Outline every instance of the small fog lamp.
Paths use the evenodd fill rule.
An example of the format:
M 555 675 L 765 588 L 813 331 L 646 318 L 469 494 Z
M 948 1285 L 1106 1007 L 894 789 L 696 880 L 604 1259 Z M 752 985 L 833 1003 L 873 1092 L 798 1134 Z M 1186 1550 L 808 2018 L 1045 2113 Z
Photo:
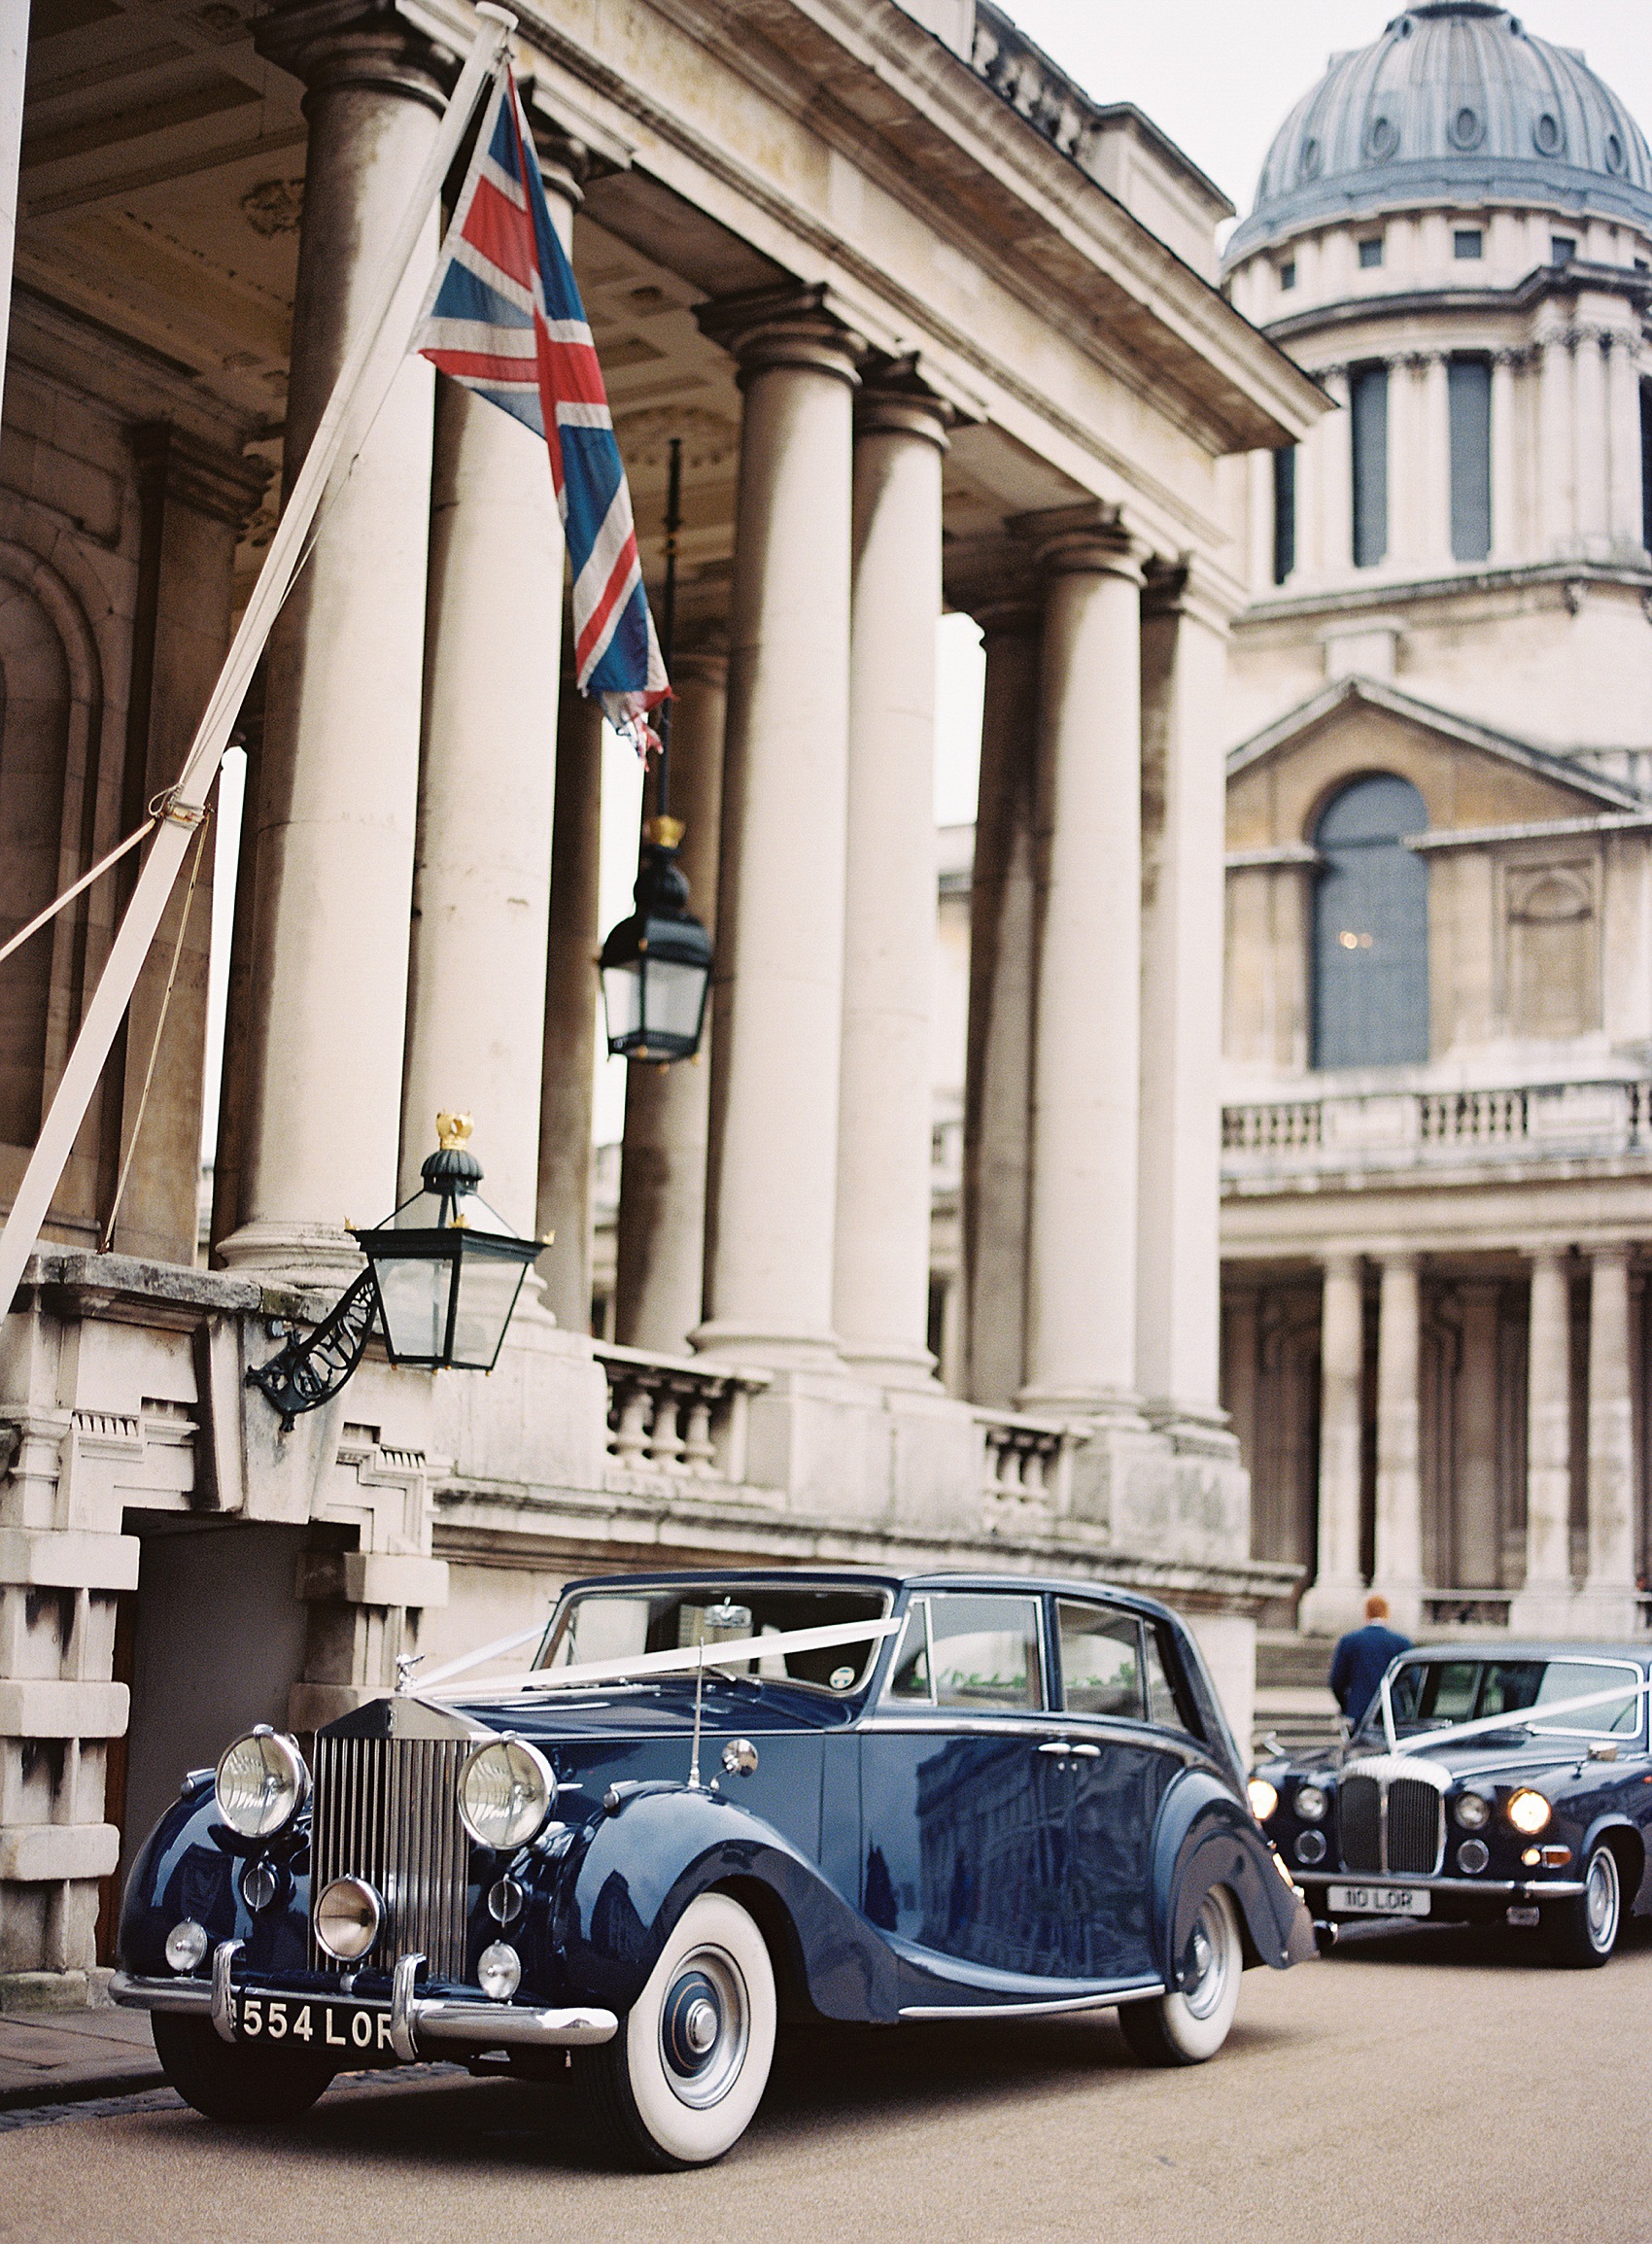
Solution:
M 1547 1827 L 1552 1817 L 1552 1808 L 1546 1797 L 1534 1789 L 1523 1787 L 1514 1792 L 1507 1803 L 1506 1812 L 1509 1822 L 1518 1833 L 1529 1838 L 1535 1837 Z
M 195 1920 L 186 1918 L 174 1925 L 166 1937 L 164 1948 L 166 1962 L 175 1973 L 191 1974 L 204 1958 L 209 1944 L 206 1929 Z
M 522 1970 L 520 1959 L 514 1949 L 507 1943 L 496 1942 L 483 1951 L 478 1960 L 478 1983 L 489 1999 L 502 2002 L 510 1999 L 520 1985 Z
M 479 1845 L 504 1852 L 512 1851 L 534 1838 L 544 1824 L 557 1795 L 557 1781 L 546 1760 L 536 1747 L 518 1738 L 508 1736 L 480 1746 L 465 1763 L 458 1781 L 458 1810 L 466 1830 Z
M 313 1922 L 317 1941 L 333 1957 L 348 1964 L 360 1961 L 375 1945 L 383 1920 L 383 1909 L 377 1892 L 363 1880 L 352 1876 L 335 1880 L 325 1888 L 315 1906 Z
M 1322 1787 L 1312 1784 L 1304 1784 L 1297 1789 L 1294 1799 L 1295 1813 L 1304 1821 L 1317 1823 L 1323 1820 L 1326 1812 L 1328 1803 L 1326 1793 Z
M 293 1739 L 260 1724 L 228 1746 L 216 1765 L 215 1788 L 217 1807 L 225 1824 L 240 1837 L 268 1838 L 285 1828 L 308 1798 L 310 1786 L 309 1772 Z
M 1251 1809 L 1258 1822 L 1265 1823 L 1277 1809 L 1279 1796 L 1276 1788 L 1266 1778 L 1253 1777 L 1249 1781 L 1247 1789 Z

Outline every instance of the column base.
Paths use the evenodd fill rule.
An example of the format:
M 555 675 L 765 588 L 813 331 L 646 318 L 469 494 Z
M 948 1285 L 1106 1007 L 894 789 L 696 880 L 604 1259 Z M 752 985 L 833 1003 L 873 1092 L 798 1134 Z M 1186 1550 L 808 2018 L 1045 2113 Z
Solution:
M 725 1361 L 757 1367 L 843 1375 L 845 1367 L 841 1342 L 835 1333 L 806 1329 L 779 1329 L 735 1319 L 713 1319 L 699 1326 L 688 1336 L 690 1346 L 697 1355 L 717 1357 Z
M 1239 1444 L 1227 1413 L 1216 1407 L 1150 1397 L 1143 1400 L 1142 1410 L 1153 1429 L 1168 1436 L 1178 1455 L 1203 1455 L 1233 1462 L 1239 1458 Z
M 1298 1610 L 1298 1625 L 1303 1633 L 1339 1636 L 1363 1624 L 1366 1587 L 1359 1579 L 1316 1581 L 1304 1592 Z
M 1508 1626 L 1511 1635 L 1567 1638 L 1578 1633 L 1575 1617 L 1579 1605 L 1578 1595 L 1569 1582 L 1532 1584 L 1514 1595 L 1510 1602 Z
M 841 1344 L 842 1359 L 856 1376 L 883 1388 L 923 1390 L 935 1387 L 937 1359 L 927 1348 L 894 1340 L 859 1343 L 845 1341 Z
M 272 1220 L 248 1223 L 219 1244 L 217 1251 L 228 1269 L 297 1287 L 336 1291 L 353 1280 L 363 1268 L 363 1259 L 352 1236 L 338 1226 L 288 1223 Z
M 1626 1640 L 1639 1634 L 1639 1597 L 1632 1586 L 1602 1582 L 1586 1582 L 1584 1589 L 1575 1597 L 1573 1607 L 1574 1616 L 1572 1633 L 1585 1635 L 1606 1640 Z
M 1154 1431 L 1144 1411 L 1141 1398 L 1131 1391 L 1081 1387 L 1030 1386 L 1021 1390 L 1015 1399 L 1015 1410 L 1026 1415 L 1083 1421 L 1086 1428 L 1103 1431 L 1151 1433 Z

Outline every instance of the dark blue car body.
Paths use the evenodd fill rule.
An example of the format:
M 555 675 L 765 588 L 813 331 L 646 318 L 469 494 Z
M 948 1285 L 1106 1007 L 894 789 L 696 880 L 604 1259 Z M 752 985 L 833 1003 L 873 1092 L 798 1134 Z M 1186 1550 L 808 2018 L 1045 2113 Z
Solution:
M 860 1592 L 915 1628 L 948 1596 L 1037 1601 L 1044 1681 L 1037 1709 L 986 1711 L 891 1699 L 888 1687 L 902 1638 L 889 1636 L 851 1691 L 770 1675 L 704 1674 L 700 1757 L 707 1781 L 689 1784 L 697 1682 L 692 1674 L 490 1701 L 486 1688 L 446 1707 L 405 1694 L 370 1702 L 319 1734 L 315 1755 L 328 1791 L 269 1844 L 235 1837 L 218 1815 L 211 1775 L 196 1774 L 141 1850 L 125 1893 L 120 1931 L 123 1998 L 161 2008 L 167 1975 L 166 1935 L 183 1918 L 204 1927 L 209 1958 L 232 1941 L 232 1996 L 389 1998 L 397 1950 L 418 1945 L 420 1996 L 476 2003 L 478 1957 L 500 1930 L 488 1899 L 506 1876 L 524 1896 L 511 1935 L 522 1963 L 520 1990 L 492 2014 L 586 2004 L 624 2020 L 686 1907 L 708 1890 L 733 1894 L 758 1922 L 774 1957 L 781 2017 L 866 2022 L 1098 2007 L 1177 1987 L 1201 1904 L 1219 1883 L 1236 1902 L 1246 1961 L 1282 1968 L 1314 1952 L 1302 1900 L 1248 1808 L 1242 1767 L 1193 1640 L 1174 1615 L 1151 1601 L 1083 1583 L 800 1571 L 783 1576 L 787 1590 Z M 468 1842 L 446 1953 L 427 1921 L 413 1922 L 416 1882 L 406 1862 L 391 1871 L 392 1919 L 380 1950 L 357 1972 L 323 1969 L 310 1922 L 312 1858 L 344 1792 L 388 1750 L 428 1773 L 428 1797 L 401 1805 L 404 1855 L 442 1822 L 457 1758 L 490 1733 L 531 1740 L 558 1778 L 554 1817 L 532 1843 L 505 1856 Z M 1172 1696 L 1131 1719 L 1063 1710 L 1055 1599 L 1094 1602 L 1152 1635 Z M 782 1577 L 738 1571 L 574 1583 L 567 1594 L 692 1589 L 753 1597 Z M 245 1895 L 254 1863 L 274 1871 L 274 1897 L 255 1911 Z M 722 1760 L 740 1741 L 755 1748 L 748 1774 Z M 408 1896 L 406 1923 L 395 1923 L 396 1880 Z M 350 2062 L 392 2060 L 383 2041 Z

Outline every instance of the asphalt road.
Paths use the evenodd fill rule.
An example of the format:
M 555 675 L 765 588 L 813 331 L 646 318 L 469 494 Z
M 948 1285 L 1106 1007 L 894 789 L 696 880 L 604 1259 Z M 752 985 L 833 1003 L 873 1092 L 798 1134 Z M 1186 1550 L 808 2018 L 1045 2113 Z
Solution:
M 0 2240 L 216 2244 L 243 2232 L 301 2244 L 313 2239 L 621 2240 L 662 2237 L 701 2244 L 1083 2238 L 1085 2244 L 1227 2244 L 1227 2239 L 1313 2239 L 1315 2244 L 1583 2239 L 1589 2244 L 1652 2244 L 1652 1927 L 1639 1927 L 1604 1972 L 1567 1973 L 1530 1961 L 1509 1936 L 1431 1932 L 1372 1936 L 1288 1975 L 1247 1974 L 1235 2030 L 1222 2055 L 1202 2068 L 1159 2074 L 1135 2067 L 1110 2016 L 1003 2026 L 784 2035 L 774 2076 L 752 2130 L 721 2165 L 692 2174 L 642 2177 L 602 2170 L 581 2141 L 573 2104 L 561 2090 L 423 2073 L 338 2084 L 302 2124 L 277 2132 L 219 2128 L 162 2091 L 122 2103 L 13 2115 L 0 2130 Z

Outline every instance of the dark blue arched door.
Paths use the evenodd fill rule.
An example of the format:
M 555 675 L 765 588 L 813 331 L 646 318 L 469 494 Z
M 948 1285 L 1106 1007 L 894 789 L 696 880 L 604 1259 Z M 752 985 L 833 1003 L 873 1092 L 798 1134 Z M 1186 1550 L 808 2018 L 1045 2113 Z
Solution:
M 1314 918 L 1314 1065 L 1323 1069 L 1402 1064 L 1428 1057 L 1428 905 L 1426 860 L 1400 839 L 1426 831 L 1428 822 L 1422 796 L 1408 781 L 1390 774 L 1362 777 L 1334 798 L 1321 818 L 1314 840 L 1325 862 L 1316 891 Z

